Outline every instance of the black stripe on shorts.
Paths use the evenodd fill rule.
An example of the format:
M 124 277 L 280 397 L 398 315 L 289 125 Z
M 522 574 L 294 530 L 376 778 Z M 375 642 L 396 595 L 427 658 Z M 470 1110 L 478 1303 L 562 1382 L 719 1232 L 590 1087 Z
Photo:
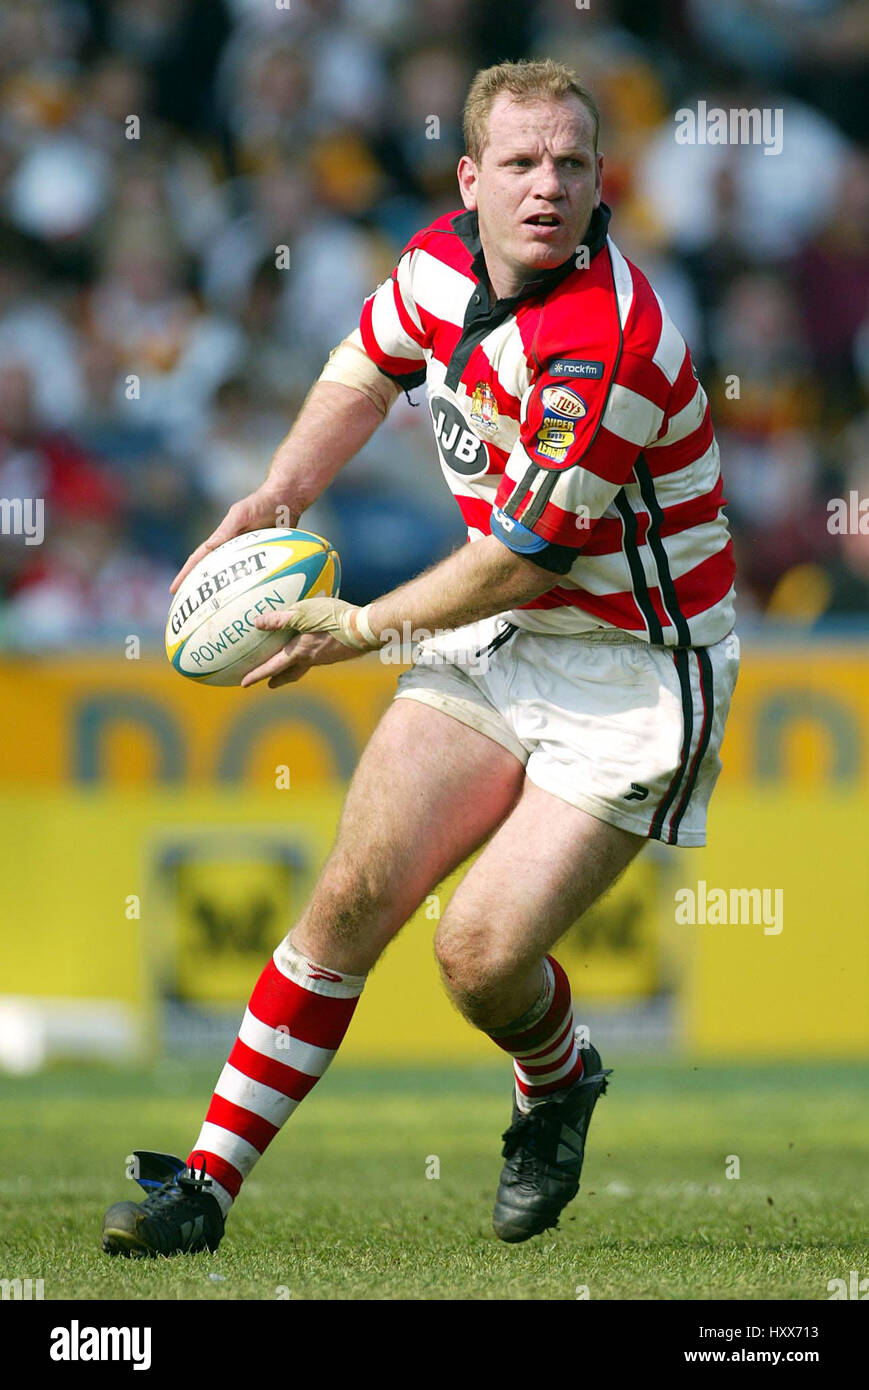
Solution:
M 714 695 L 712 665 L 708 653 L 704 647 L 694 650 L 698 663 L 703 711 L 703 720 L 698 743 L 687 779 L 678 805 L 671 819 L 668 840 L 670 844 L 677 843 L 679 826 L 694 790 L 702 761 L 708 747 L 713 721 Z
M 662 831 L 663 825 L 687 769 L 693 735 L 693 701 L 691 688 L 688 651 L 684 649 L 674 649 L 673 656 L 680 684 L 683 719 L 683 737 L 679 763 L 668 788 L 653 817 L 649 832 L 649 838 L 662 840 Z

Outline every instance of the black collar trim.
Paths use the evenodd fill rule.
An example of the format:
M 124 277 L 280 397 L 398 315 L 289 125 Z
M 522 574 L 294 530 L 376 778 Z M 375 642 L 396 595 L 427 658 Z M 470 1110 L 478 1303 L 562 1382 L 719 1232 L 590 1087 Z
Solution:
M 473 257 L 472 270 L 479 283 L 485 284 L 487 280 L 487 270 L 480 236 L 477 211 L 466 211 L 456 214 L 452 222 L 453 228 Z M 569 274 L 575 267 L 575 254 L 559 266 L 542 272 L 538 277 L 525 283 L 519 293 L 503 303 L 514 303 L 552 287 Z M 584 241 L 580 244 L 588 247 L 591 261 L 606 245 L 611 208 L 603 202 L 593 212 Z

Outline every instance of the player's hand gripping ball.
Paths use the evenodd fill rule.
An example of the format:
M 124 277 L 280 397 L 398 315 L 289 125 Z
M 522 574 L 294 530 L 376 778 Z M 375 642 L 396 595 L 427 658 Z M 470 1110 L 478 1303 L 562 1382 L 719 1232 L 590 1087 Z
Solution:
M 167 658 L 182 675 L 203 684 L 226 686 L 240 685 L 244 676 L 271 658 L 286 644 L 289 634 L 286 626 L 272 632 L 255 626 L 258 616 L 283 614 L 301 600 L 322 598 L 330 602 L 338 595 L 341 574 L 339 557 L 328 541 L 316 534 L 291 528 L 272 528 L 243 533 L 207 554 L 189 574 L 174 597 L 167 619 L 165 638 Z

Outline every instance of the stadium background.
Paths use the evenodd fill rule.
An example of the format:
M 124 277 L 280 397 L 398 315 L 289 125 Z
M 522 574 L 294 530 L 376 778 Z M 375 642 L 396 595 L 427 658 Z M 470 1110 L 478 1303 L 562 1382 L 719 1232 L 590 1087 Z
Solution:
M 256 486 L 330 348 L 356 323 L 360 305 L 416 228 L 454 205 L 461 104 L 472 71 L 504 57 L 550 55 L 574 64 L 602 103 L 606 193 L 618 245 L 649 274 L 689 342 L 713 405 L 736 544 L 743 660 L 706 852 L 651 851 L 560 948 L 583 1018 L 615 1054 L 693 1057 L 865 1057 L 869 1051 L 869 863 L 866 852 L 869 769 L 869 535 L 829 533 L 828 501 L 869 496 L 869 352 L 865 69 L 869 37 L 864 6 L 830 0 L 621 2 L 425 0 L 135 0 L 7 0 L 0 15 L 0 498 L 45 498 L 45 543 L 0 535 L 0 699 L 5 719 L 0 785 L 0 870 L 5 896 L 0 987 L 0 1068 L 25 1073 L 63 1057 L 140 1060 L 198 1050 L 218 1065 L 267 952 L 285 931 L 330 843 L 344 785 L 397 675 L 374 658 L 325 670 L 282 693 L 199 690 L 179 680 L 161 656 L 168 583 L 178 564 L 237 498 Z M 346 597 L 364 603 L 463 539 L 416 392 L 303 520 L 340 549 Z M 430 940 L 449 885 L 422 910 L 375 970 L 341 1061 L 491 1062 L 491 1045 L 452 1013 L 438 986 Z M 698 102 L 783 109 L 784 148 L 676 146 L 673 112 Z M 784 929 L 676 923 L 674 893 L 703 881 L 711 888 L 782 891 Z

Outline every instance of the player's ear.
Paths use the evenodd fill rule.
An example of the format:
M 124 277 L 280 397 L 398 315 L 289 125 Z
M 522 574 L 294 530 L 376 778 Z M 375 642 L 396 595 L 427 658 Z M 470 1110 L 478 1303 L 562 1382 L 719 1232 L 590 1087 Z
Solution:
M 596 154 L 596 161 L 595 196 L 594 202 L 594 206 L 598 207 L 602 199 L 603 165 L 603 154 Z
M 466 209 L 473 211 L 477 208 L 476 196 L 477 174 L 477 167 L 473 160 L 467 155 L 463 155 L 459 162 L 457 173 L 458 181 L 463 203 Z

